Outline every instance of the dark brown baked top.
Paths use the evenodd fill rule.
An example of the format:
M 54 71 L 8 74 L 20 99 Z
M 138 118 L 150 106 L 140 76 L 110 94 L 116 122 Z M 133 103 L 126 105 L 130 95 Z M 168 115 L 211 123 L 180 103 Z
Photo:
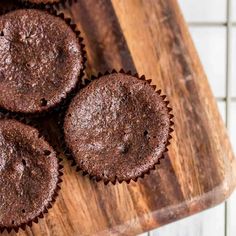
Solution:
M 133 179 L 148 171 L 153 165 L 157 163 L 164 151 L 168 140 L 170 124 L 170 119 L 167 106 L 160 95 L 154 91 L 153 87 L 149 85 L 147 81 L 143 81 L 131 76 L 119 73 L 104 76 L 92 82 L 86 87 L 79 92 L 70 105 L 65 118 L 64 129 L 66 142 L 72 153 L 77 163 L 83 170 L 91 175 L 110 181 L 114 181 L 116 179 L 120 181 Z
M 55 16 L 43 11 L 32 9 L 24 10 L 16 10 L 1 16 L 0 17 L 0 107 L 16 112 L 31 113 L 38 112 L 49 109 L 59 103 L 76 84 L 82 67 L 82 62 L 81 49 L 76 35 L 66 22 L 59 17 Z
M 39 138 L 39 134 L 37 130 L 29 126 L 14 120 L 0 120 L 0 202 L 0 228 L 9 227 L 17 227 L 32 220 L 41 213 L 52 199 L 52 197 L 56 189 L 58 178 L 58 163 L 55 151 L 50 146 L 43 138 Z

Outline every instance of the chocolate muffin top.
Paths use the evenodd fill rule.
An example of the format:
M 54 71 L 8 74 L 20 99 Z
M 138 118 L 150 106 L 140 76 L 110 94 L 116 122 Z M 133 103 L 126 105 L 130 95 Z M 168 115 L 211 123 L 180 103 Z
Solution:
M 14 112 L 33 113 L 47 110 L 57 104 L 74 88 L 83 67 L 81 49 L 77 36 L 64 20 L 59 17 L 50 14 L 44 11 L 32 9 L 21 9 L 10 12 L 0 17 L 0 107 L 7 109 Z
M 165 150 L 168 141 L 170 126 L 170 116 L 166 104 L 161 96 L 156 93 L 153 87 L 149 85 L 147 81 L 140 80 L 134 77 L 120 73 L 111 74 L 103 76 L 92 82 L 78 93 L 71 103 L 66 115 L 64 125 L 65 140 L 73 155 L 78 165 L 83 171 L 88 172 L 90 176 L 95 176 L 106 181 L 127 181 L 135 178 L 146 172 L 156 164 Z
M 58 162 L 55 152 L 43 138 L 39 138 L 39 134 L 37 130 L 29 126 L 14 120 L 0 120 L 0 202 L 0 229 L 6 227 L 11 228 L 18 227 L 23 224 L 27 223 L 36 218 L 47 206 L 52 200 L 53 195 L 55 192 L 58 180 Z

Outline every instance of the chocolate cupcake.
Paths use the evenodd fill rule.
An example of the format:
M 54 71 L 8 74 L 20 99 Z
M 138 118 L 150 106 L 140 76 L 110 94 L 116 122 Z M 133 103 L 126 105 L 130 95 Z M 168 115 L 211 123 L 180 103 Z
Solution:
M 6 228 L 9 232 L 14 228 L 17 232 L 20 227 L 24 229 L 26 225 L 32 225 L 32 222 L 37 222 L 38 217 L 42 217 L 43 213 L 47 212 L 47 208 L 51 208 L 51 203 L 54 202 L 58 189 L 58 184 L 60 181 L 60 175 L 59 166 L 55 151 L 53 149 L 39 134 L 37 130 L 29 126 L 12 119 L 0 119 L 0 204 L 0 231 L 3 232 Z
M 110 181 L 114 184 L 117 180 L 120 182 L 134 180 L 148 172 L 159 162 L 167 148 L 166 148 L 169 143 L 171 128 L 173 124 L 171 120 L 172 116 L 170 113 L 171 108 L 167 107 L 168 102 L 164 101 L 165 96 L 160 96 L 160 91 L 156 92 L 154 88 L 144 78 L 140 79 L 122 72 L 123 73 L 115 73 L 104 75 L 96 79 L 78 93 L 73 99 L 66 114 L 64 124 L 64 134 L 66 143 L 79 168 L 86 174 L 97 180 L 103 180 L 106 184 Z
M 19 9 L 0 16 L 0 107 L 12 112 L 29 113 L 38 113 L 49 110 L 59 104 L 76 86 L 82 74 L 84 66 L 83 50 L 80 42 L 81 40 L 67 23 L 61 17 L 53 15 L 45 11 L 33 9 Z

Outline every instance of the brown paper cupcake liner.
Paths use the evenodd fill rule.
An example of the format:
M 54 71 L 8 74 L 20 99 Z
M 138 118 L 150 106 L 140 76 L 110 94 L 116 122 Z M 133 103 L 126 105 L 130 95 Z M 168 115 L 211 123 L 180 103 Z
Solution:
M 44 7 L 49 8 L 53 8 L 57 10 L 71 6 L 74 3 L 78 1 L 76 0 L 60 0 L 57 2 L 53 2 L 49 3 L 51 2 L 43 3 L 33 3 L 28 0 L 20 0 L 23 5 L 26 6 L 31 5 Z
M 71 7 L 73 4 L 78 2 L 78 0 L 61 0 L 61 1 L 53 5 L 54 8 L 59 11 L 67 8 Z
M 172 109 L 169 105 L 169 101 L 166 99 L 166 95 L 162 94 L 162 90 L 156 90 L 156 85 L 151 85 L 152 80 L 147 80 L 144 75 L 140 76 L 137 73 L 133 75 L 131 71 L 127 71 L 127 72 L 122 69 L 118 71 L 114 69 L 111 72 L 107 71 L 104 73 L 98 73 L 97 77 L 92 75 L 90 79 L 85 79 L 83 84 L 81 85 L 81 89 L 86 87 L 88 84 L 94 80 L 98 79 L 102 76 L 111 74 L 116 73 L 122 73 L 127 75 L 131 75 L 137 78 L 137 79 L 147 81 L 153 88 L 163 100 L 165 103 L 168 110 L 170 122 L 169 134 L 165 150 L 162 155 L 152 167 L 151 167 L 146 171 L 142 173 L 138 176 L 127 181 L 123 180 L 119 181 L 116 177 L 114 181 L 107 180 L 103 180 L 102 178 L 89 174 L 88 172 L 83 170 L 76 162 L 74 157 L 73 154 L 68 146 L 65 141 L 63 127 L 66 109 L 64 109 L 64 112 L 60 114 L 61 118 L 61 132 L 63 136 L 62 140 L 62 144 L 64 152 L 65 155 L 70 162 L 72 167 L 75 167 L 75 170 L 80 173 L 84 176 L 88 176 L 91 180 L 93 180 L 97 182 L 103 181 L 106 186 L 110 181 L 114 186 L 117 183 L 127 182 L 125 183 L 129 184 L 131 180 L 132 181 L 137 182 L 139 178 L 143 178 L 148 175 L 149 175 L 152 170 L 155 170 L 156 166 L 160 164 L 161 159 L 164 159 L 166 154 L 168 151 L 168 146 L 170 145 L 170 141 L 172 137 L 171 133 L 174 131 L 173 126 L 174 128 L 174 124 L 173 120 L 174 116 L 172 113 Z M 70 99 L 71 100 L 76 94 L 71 94 Z M 68 108 L 69 103 L 66 107 Z
M 55 202 L 58 196 L 59 192 L 61 188 L 60 186 L 63 181 L 62 182 L 63 170 L 62 159 L 57 156 L 58 168 L 58 179 L 56 185 L 56 187 L 52 196 L 52 198 L 50 202 L 49 201 L 45 207 L 44 205 L 44 209 L 35 217 L 27 222 L 28 223 L 23 223 L 17 226 L 11 227 L 1 227 L 0 225 L 0 233 L 2 233 L 6 230 L 9 234 L 11 231 L 15 231 L 17 233 L 20 229 L 25 230 L 26 230 L 27 225 L 28 227 L 32 227 L 33 223 L 38 223 L 40 218 L 44 218 L 44 216 L 53 205 Z M 12 116 L 12 115 L 8 113 L 6 114 L 2 114 L 4 113 L 0 112 L 0 119 L 14 119 L 23 123 L 31 126 L 34 128 L 37 126 L 31 121 L 29 119 L 20 117 L 15 115 L 16 116 Z M 39 137 L 45 139 L 43 140 L 47 140 L 41 135 L 39 130 L 38 129 L 39 135 Z
M 35 9 L 47 11 L 49 13 L 57 17 L 59 17 L 67 23 L 67 24 L 73 31 L 76 35 L 79 44 L 81 49 L 82 63 L 82 67 L 79 74 L 77 82 L 74 87 L 68 92 L 66 94 L 58 103 L 51 107 L 47 110 L 39 112 L 31 113 L 29 113 L 13 112 L 4 108 L 0 108 L 0 111 L 7 113 L 11 113 L 12 115 L 21 116 L 25 116 L 30 118 L 41 117 L 49 115 L 51 115 L 51 113 L 55 113 L 60 112 L 61 108 L 65 107 L 65 105 L 67 102 L 67 98 L 72 94 L 79 89 L 80 85 L 85 74 L 86 64 L 87 59 L 86 54 L 85 46 L 83 37 L 81 36 L 81 32 L 76 28 L 78 27 L 74 23 L 71 18 L 67 18 L 63 13 L 59 13 L 53 8 L 46 5 L 45 5 L 28 4 L 23 6 L 21 5 L 12 7 L 11 9 L 6 9 L 1 12 L 0 10 L 0 15 L 8 13 L 8 12 L 20 9 Z
M 46 9 L 50 9 L 50 8 L 55 10 L 58 11 L 71 7 L 74 3 L 79 2 L 76 0 L 59 0 L 58 2 L 50 3 L 33 3 L 28 0 L 19 0 L 23 6 L 28 7 L 38 7 Z

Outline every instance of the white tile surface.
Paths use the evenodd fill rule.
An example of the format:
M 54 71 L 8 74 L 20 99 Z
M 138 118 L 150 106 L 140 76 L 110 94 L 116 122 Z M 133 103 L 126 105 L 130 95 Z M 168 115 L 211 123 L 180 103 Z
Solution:
M 148 236 L 148 233 L 145 233 L 137 235 L 138 236 Z
M 179 3 L 183 13 L 187 22 L 225 22 L 226 20 L 226 8 L 227 10 L 226 0 L 179 0 Z
M 235 236 L 236 234 L 236 226 L 235 222 L 236 214 L 236 190 L 231 196 L 229 200 L 228 201 L 228 213 L 227 226 L 228 232 L 227 236 Z
M 231 53 L 232 57 L 232 73 L 231 71 L 232 75 L 232 91 L 231 91 L 233 96 L 236 97 L 236 27 L 234 27 L 232 33 L 232 55 Z M 235 10 L 236 12 L 236 7 Z
M 190 31 L 201 60 L 204 67 L 214 94 L 217 97 L 225 97 L 226 63 L 226 27 L 198 27 L 194 26 L 190 27 Z
M 232 11 L 233 21 L 236 22 L 236 0 L 232 0 Z
M 203 212 L 171 224 L 167 225 L 156 230 L 150 232 L 150 236 L 224 236 L 224 204 L 221 204 L 221 205 Z

